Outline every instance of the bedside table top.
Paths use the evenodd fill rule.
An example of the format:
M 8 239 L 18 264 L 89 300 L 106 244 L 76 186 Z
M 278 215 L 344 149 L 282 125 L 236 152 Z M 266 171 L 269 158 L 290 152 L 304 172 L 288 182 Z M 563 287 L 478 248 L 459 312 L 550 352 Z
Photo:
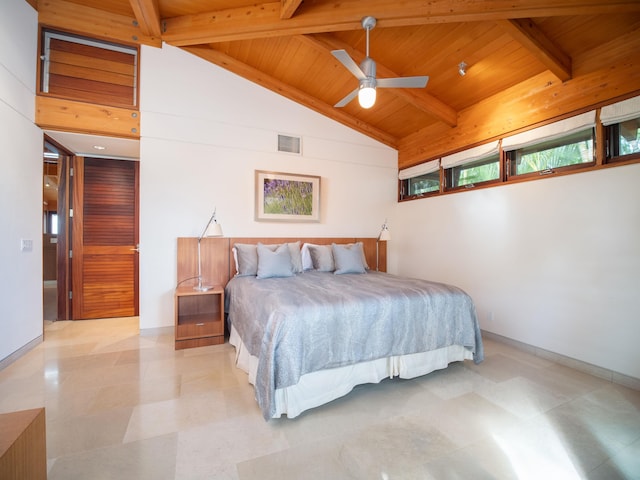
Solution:
M 224 292 L 224 288 L 220 285 L 214 285 L 209 290 L 203 291 L 195 290 L 193 286 L 180 286 L 175 289 L 175 296 L 200 295 L 215 294 L 219 294 Z

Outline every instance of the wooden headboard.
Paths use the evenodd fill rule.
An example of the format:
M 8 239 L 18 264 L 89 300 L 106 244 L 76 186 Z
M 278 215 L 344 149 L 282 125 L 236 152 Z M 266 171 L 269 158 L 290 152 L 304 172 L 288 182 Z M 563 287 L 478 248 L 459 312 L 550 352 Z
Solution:
M 311 243 L 324 245 L 333 243 L 342 244 L 358 242 L 362 242 L 368 265 L 374 269 L 378 266 L 378 270 L 386 272 L 387 262 L 386 242 L 378 242 L 376 238 L 336 237 L 329 238 L 325 237 L 282 237 L 278 238 L 256 237 L 227 237 L 215 238 L 203 238 L 201 242 L 201 254 L 203 281 L 208 284 L 220 285 L 224 287 L 229 280 L 235 273 L 235 264 L 233 260 L 232 249 L 236 243 L 253 244 L 261 243 L 268 244 L 275 244 L 299 241 L 303 243 Z M 177 282 L 184 286 L 194 286 L 197 282 L 197 237 L 179 237 L 177 247 Z

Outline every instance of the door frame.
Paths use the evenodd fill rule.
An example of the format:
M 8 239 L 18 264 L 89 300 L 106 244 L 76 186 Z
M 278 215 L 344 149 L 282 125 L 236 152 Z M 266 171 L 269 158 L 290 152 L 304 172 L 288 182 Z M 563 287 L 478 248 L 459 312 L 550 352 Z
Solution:
M 73 184 L 72 180 L 73 174 L 73 168 L 78 160 L 84 158 L 75 154 L 45 133 L 43 144 L 43 153 L 45 149 L 45 141 L 58 149 L 60 155 L 58 159 L 59 165 L 58 204 L 57 210 L 58 216 L 58 227 L 56 261 L 57 307 L 57 320 L 71 320 L 73 316 L 73 305 L 69 295 L 72 290 L 72 267 L 69 253 L 73 242 L 72 234 L 73 224 L 72 220 Z M 139 315 L 139 265 L 135 273 L 135 295 L 136 315 Z M 138 170 L 137 181 L 135 187 L 139 205 L 140 186 L 139 181 L 140 170 Z M 139 236 L 139 210 L 136 214 L 136 228 Z M 105 159 L 121 160 L 124 158 L 113 158 L 105 157 Z M 139 163 L 138 159 L 128 159 Z

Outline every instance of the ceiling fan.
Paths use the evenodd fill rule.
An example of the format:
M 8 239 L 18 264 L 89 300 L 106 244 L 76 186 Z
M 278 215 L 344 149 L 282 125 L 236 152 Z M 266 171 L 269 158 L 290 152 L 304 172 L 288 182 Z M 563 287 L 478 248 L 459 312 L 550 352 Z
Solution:
M 369 32 L 376 26 L 376 19 L 371 16 L 367 16 L 362 19 L 361 23 L 366 32 L 366 56 L 359 66 L 348 54 L 345 50 L 334 50 L 331 52 L 359 81 L 359 86 L 336 104 L 335 107 L 343 107 L 357 96 L 360 104 L 363 108 L 369 108 L 374 105 L 376 98 L 376 87 L 383 88 L 422 88 L 426 86 L 429 76 L 398 77 L 392 78 L 376 79 L 376 64 L 374 60 L 369 57 Z

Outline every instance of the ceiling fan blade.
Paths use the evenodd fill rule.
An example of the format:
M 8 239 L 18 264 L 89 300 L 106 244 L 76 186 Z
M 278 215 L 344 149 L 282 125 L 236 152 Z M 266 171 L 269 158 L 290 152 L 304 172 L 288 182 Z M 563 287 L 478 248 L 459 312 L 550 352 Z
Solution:
M 336 107 L 343 107 L 346 105 L 357 96 L 359 91 L 359 87 L 358 87 L 350 93 L 337 103 L 333 106 Z
M 362 71 L 355 61 L 351 58 L 345 50 L 333 50 L 331 52 L 337 60 L 338 60 L 359 80 L 365 79 L 366 75 Z
M 429 79 L 429 76 L 415 76 L 413 77 L 401 77 L 391 78 L 377 79 L 376 82 L 378 87 L 385 88 L 421 88 L 425 87 Z

